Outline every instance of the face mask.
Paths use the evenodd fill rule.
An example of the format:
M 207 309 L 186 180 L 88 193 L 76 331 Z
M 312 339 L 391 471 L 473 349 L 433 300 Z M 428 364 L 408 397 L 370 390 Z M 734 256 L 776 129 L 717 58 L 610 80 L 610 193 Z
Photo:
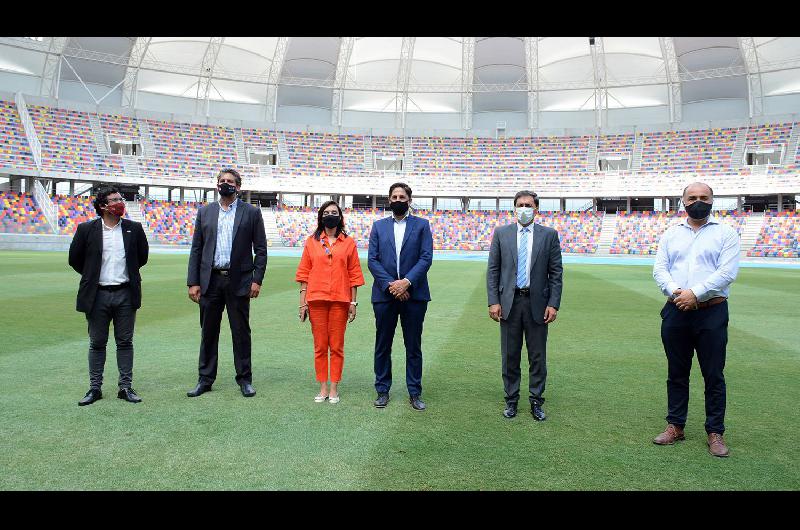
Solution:
M 404 215 L 408 211 L 409 207 L 408 202 L 402 201 L 394 201 L 390 203 L 390 207 L 392 211 L 395 215 L 400 216 Z
M 534 212 L 533 208 L 529 207 L 516 207 L 516 215 L 518 220 L 520 224 L 527 225 L 532 221 L 534 216 Z
M 322 219 L 323 225 L 327 228 L 331 229 L 335 228 L 339 225 L 340 215 L 329 215 L 327 216 L 323 216 Z
M 121 202 L 116 202 L 107 206 L 107 211 L 111 214 L 118 217 L 122 217 L 125 212 L 125 203 Z
M 218 190 L 220 194 L 224 197 L 229 197 L 236 193 L 236 189 L 235 186 L 225 182 L 218 184 Z
M 685 207 L 687 213 L 692 219 L 699 220 L 703 219 L 709 216 L 713 205 L 699 200 Z

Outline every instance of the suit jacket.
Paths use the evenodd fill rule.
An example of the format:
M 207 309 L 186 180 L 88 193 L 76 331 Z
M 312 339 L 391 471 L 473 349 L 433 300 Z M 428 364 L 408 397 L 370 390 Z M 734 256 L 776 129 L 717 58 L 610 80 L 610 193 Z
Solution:
M 267 262 L 267 250 L 266 235 L 261 210 L 240 200 L 237 206 L 234 220 L 229 277 L 231 283 L 234 287 L 236 296 L 246 296 L 250 290 L 251 283 L 263 284 Z M 216 247 L 219 210 L 219 204 L 215 202 L 200 208 L 197 214 L 188 266 L 187 286 L 201 286 L 201 294 L 206 294 L 209 285 Z
M 529 269 L 530 307 L 534 320 L 542 325 L 546 307 L 550 306 L 558 309 L 560 305 L 562 286 L 562 259 L 559 238 L 557 230 L 534 223 L 533 240 Z M 496 228 L 493 234 L 488 261 L 487 278 L 488 305 L 501 304 L 503 319 L 507 319 L 513 303 L 516 284 L 518 247 L 517 242 L 517 223 Z
M 103 238 L 102 218 L 98 218 L 78 225 L 69 249 L 68 261 L 70 266 L 81 275 L 76 304 L 77 311 L 89 313 L 93 307 L 99 283 L 102 262 Z M 140 223 L 123 218 L 121 226 L 133 306 L 138 310 L 141 306 L 141 278 L 139 269 L 148 262 L 149 246 L 143 229 Z
M 433 240 L 429 222 L 425 219 L 408 214 L 406 227 L 400 253 L 400 276 L 397 275 L 397 260 L 394 233 L 394 221 L 392 216 L 379 220 L 374 223 L 370 233 L 368 255 L 368 266 L 374 278 L 371 302 L 384 302 L 396 299 L 389 292 L 389 283 L 399 279 L 406 278 L 412 282 L 409 291 L 412 300 L 423 301 L 431 301 L 427 277 L 427 273 L 432 264 Z

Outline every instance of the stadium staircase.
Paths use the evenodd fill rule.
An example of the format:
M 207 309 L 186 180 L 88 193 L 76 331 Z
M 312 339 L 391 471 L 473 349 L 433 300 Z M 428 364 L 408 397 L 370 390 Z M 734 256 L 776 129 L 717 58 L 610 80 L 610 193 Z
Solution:
M 262 207 L 261 210 L 265 228 L 267 240 L 269 246 L 283 246 L 283 241 L 280 236 L 278 231 L 276 217 L 275 213 L 271 207 Z
M 138 162 L 138 156 L 125 155 L 121 155 L 122 160 L 125 173 L 126 177 L 130 179 L 137 179 L 141 178 Z
M 41 171 L 42 167 L 42 163 L 41 144 L 31 118 L 22 92 L 18 92 L 15 96 L 15 101 L 20 119 L 23 125 L 24 131 L 34 159 L 37 169 Z
M 140 202 L 137 200 L 129 204 L 130 206 L 126 209 L 127 213 L 127 217 L 131 220 L 141 224 L 146 235 L 148 241 L 152 243 L 154 242 L 158 242 L 156 238 L 145 221 L 144 215 L 142 212 L 142 207 Z
M 605 256 L 610 255 L 610 248 L 613 242 L 618 220 L 617 214 L 613 214 L 605 213 L 603 218 L 600 237 L 598 242 L 598 246 L 595 255 L 600 255 Z
M 792 131 L 788 142 L 786 151 L 783 153 L 782 165 L 791 165 L 795 164 L 798 148 L 798 142 L 800 142 L 800 127 L 798 127 L 798 123 L 793 123 Z
M 739 129 L 731 157 L 731 169 L 737 169 L 743 167 L 744 163 L 744 154 L 746 139 L 749 131 L 749 127 L 745 127 Z
M 264 178 L 272 178 L 273 176 L 272 167 L 273 166 L 269 165 L 257 164 L 258 172 L 259 177 Z
M 88 116 L 92 134 L 95 144 L 97 152 L 102 155 L 110 155 L 109 151 L 101 125 L 97 113 L 88 113 Z
M 587 168 L 591 171 L 596 171 L 598 167 L 597 164 L 597 151 L 598 137 L 595 135 L 590 138 L 588 149 L 587 158 Z
M 374 169 L 374 160 L 372 148 L 371 143 L 371 136 L 365 134 L 364 139 L 364 164 L 365 170 L 370 171 Z
M 43 214 L 54 234 L 58 234 L 58 210 L 52 199 L 48 194 L 39 180 L 34 180 L 33 198 L 36 204 Z
M 238 128 L 234 128 L 234 137 L 236 157 L 238 165 L 242 166 L 248 164 L 242 131 Z
M 757 213 L 751 212 L 745 219 L 745 223 L 742 229 L 741 235 L 740 250 L 741 250 L 740 257 L 743 258 L 747 256 L 747 252 L 753 247 L 756 241 L 765 220 L 765 216 L 764 213 Z
M 146 157 L 155 158 L 156 156 L 156 151 L 153 142 L 148 122 L 144 118 L 136 121 L 138 121 L 140 140 L 141 146 L 143 151 L 142 156 Z
M 412 137 L 404 137 L 404 147 L 403 166 L 402 168 L 404 172 L 410 172 L 414 170 L 413 146 Z
M 640 171 L 641 165 L 643 155 L 643 151 L 644 135 L 641 133 L 636 133 L 635 140 L 632 152 L 631 161 L 631 171 Z
M 284 132 L 280 131 L 278 134 L 278 156 L 277 165 L 280 167 L 288 167 L 290 164 L 289 153 L 286 138 Z

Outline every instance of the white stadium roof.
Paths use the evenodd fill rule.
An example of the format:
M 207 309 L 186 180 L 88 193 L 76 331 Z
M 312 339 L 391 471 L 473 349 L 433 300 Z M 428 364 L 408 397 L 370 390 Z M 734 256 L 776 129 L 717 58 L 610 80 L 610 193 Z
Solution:
M 310 106 L 352 111 L 458 113 L 490 111 L 526 112 L 535 104 L 538 111 L 567 111 L 670 105 L 672 99 L 680 103 L 730 98 L 743 99 L 800 93 L 800 37 L 596 37 L 593 46 L 586 37 L 81 37 L 1 37 L 0 42 L 0 70 L 42 78 L 40 95 L 53 95 L 59 79 L 123 90 L 123 105 L 132 106 L 138 92 L 251 104 Z

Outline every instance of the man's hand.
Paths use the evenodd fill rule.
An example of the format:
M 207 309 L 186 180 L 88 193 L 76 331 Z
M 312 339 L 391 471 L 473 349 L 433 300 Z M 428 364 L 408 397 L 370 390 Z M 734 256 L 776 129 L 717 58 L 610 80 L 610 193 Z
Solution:
M 407 291 L 410 286 L 410 281 L 405 279 L 402 279 L 391 282 L 389 285 L 389 292 L 394 296 L 399 298 L 399 295 Z
M 500 321 L 502 310 L 501 304 L 496 304 L 489 306 L 489 317 L 498 322 Z
M 547 324 L 551 323 L 556 320 L 558 310 L 551 306 L 547 306 L 544 315 L 544 323 Z
M 697 304 L 697 299 L 695 295 L 691 289 L 683 289 L 674 300 L 677 307 L 682 311 L 686 311 L 691 310 L 695 308 Z
M 200 303 L 199 302 L 201 295 L 201 288 L 199 285 L 189 286 L 188 295 L 191 300 L 196 303 Z
M 404 302 L 410 299 L 410 293 L 407 291 L 403 292 L 403 293 L 396 297 L 398 301 Z
M 350 306 L 348 312 L 348 323 L 349 323 L 353 322 L 356 317 L 357 312 L 357 308 L 354 304 L 350 304 Z
M 259 295 L 261 286 L 254 282 L 251 285 L 249 296 L 251 298 L 257 298 Z

